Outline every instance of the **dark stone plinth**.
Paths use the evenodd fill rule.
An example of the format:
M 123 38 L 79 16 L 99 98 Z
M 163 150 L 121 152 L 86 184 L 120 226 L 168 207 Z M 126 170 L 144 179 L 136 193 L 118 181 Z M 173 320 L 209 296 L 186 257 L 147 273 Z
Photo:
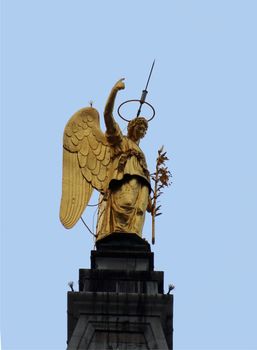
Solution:
M 132 293 L 155 294 L 163 294 L 163 271 L 140 271 L 112 270 L 103 270 L 83 269 L 79 269 L 79 291 L 90 292 L 101 292 Z
M 172 349 L 173 296 L 163 294 L 163 272 L 154 270 L 154 256 L 147 241 L 134 234 L 115 233 L 96 243 L 96 250 L 91 252 L 91 269 L 79 269 L 79 292 L 68 292 L 68 350 L 83 349 L 102 349 Z
M 97 250 L 91 252 L 91 269 L 98 269 L 105 270 L 107 269 L 112 270 L 114 269 L 136 271 L 153 271 L 153 254 L 151 251 L 149 243 L 135 234 L 123 233 L 114 233 L 109 236 L 96 243 Z
M 118 250 L 140 251 L 146 251 L 151 252 L 150 244 L 144 239 L 139 237 L 137 234 L 129 233 L 116 232 L 96 242 L 96 245 L 97 251 Z

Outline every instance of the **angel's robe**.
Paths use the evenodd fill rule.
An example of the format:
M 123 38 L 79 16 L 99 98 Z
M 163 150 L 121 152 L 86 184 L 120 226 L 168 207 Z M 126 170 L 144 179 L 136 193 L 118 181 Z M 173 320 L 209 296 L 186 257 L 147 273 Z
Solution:
M 111 149 L 111 165 L 109 169 L 109 177 L 107 183 L 108 187 L 105 196 L 99 201 L 101 202 L 98 213 L 97 236 L 97 241 L 114 232 L 134 233 L 142 237 L 142 230 L 145 218 L 145 214 L 149 199 L 149 194 L 151 189 L 150 184 L 149 174 L 144 154 L 138 145 L 134 141 L 123 135 L 117 123 L 114 123 L 114 131 L 110 134 L 106 133 L 106 137 Z

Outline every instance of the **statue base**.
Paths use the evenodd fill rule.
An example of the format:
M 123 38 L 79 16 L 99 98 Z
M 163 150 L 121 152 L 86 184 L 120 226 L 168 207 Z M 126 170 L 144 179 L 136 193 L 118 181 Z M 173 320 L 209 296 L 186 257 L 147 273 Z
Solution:
M 163 294 L 163 272 L 154 270 L 154 256 L 147 241 L 134 234 L 127 234 L 115 233 L 97 242 L 95 251 L 91 251 L 91 269 L 79 269 L 79 292 L 68 292 L 68 350 L 87 349 L 172 349 L 173 295 Z

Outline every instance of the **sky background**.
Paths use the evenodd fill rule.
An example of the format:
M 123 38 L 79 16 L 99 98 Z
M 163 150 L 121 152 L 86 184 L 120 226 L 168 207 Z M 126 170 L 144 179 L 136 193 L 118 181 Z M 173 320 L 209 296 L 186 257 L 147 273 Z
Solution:
M 63 228 L 59 221 L 62 173 L 62 135 L 66 123 L 73 113 L 93 100 L 95 108 L 102 114 L 109 91 L 119 78 L 125 77 L 126 89 L 118 94 L 116 106 L 128 99 L 140 98 L 153 60 L 156 59 L 147 99 L 156 109 L 156 118 L 150 123 L 148 135 L 140 144 L 147 157 L 149 169 L 153 172 L 158 148 L 164 145 L 170 159 L 169 167 L 173 175 L 172 185 L 161 198 L 163 215 L 156 221 L 156 244 L 151 248 L 155 254 L 155 269 L 165 271 L 165 291 L 169 283 L 174 283 L 174 350 L 209 349 L 257 349 L 257 253 L 257 161 L 256 157 L 257 145 L 256 129 L 257 125 L 257 51 L 256 46 L 257 24 L 257 0 L 215 0 L 105 1 L 69 0 L 1 0 L 1 7 L 1 212 L 1 311 L 2 350 L 66 349 L 66 301 L 67 283 L 72 280 L 77 291 L 78 269 L 90 267 L 90 251 L 93 247 L 93 239 L 80 221 L 71 231 Z M 143 234 L 150 241 L 151 234 L 150 217 L 148 217 Z M 82 217 L 92 226 L 93 211 L 87 210 Z M 127 124 L 119 119 L 122 130 Z

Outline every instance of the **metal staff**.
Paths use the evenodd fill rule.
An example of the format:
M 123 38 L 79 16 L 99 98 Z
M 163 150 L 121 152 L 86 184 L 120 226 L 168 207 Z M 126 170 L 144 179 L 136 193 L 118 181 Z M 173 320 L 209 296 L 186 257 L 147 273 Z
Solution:
M 142 92 L 141 98 L 140 100 L 136 99 L 131 99 L 124 102 L 120 104 L 117 111 L 119 116 L 124 120 L 128 122 L 130 122 L 131 121 L 122 116 L 121 111 L 121 107 L 126 104 L 132 102 L 139 102 L 140 104 L 139 108 L 137 112 L 136 118 L 140 115 L 142 106 L 144 104 L 148 105 L 151 108 L 152 112 L 152 116 L 148 119 L 148 122 L 152 120 L 154 118 L 155 114 L 155 110 L 153 106 L 149 103 L 145 101 L 148 92 L 147 89 L 152 73 L 155 62 L 155 59 L 151 67 L 150 74 L 149 74 L 145 89 Z
M 152 73 L 155 62 L 155 60 L 154 60 L 152 65 L 148 79 L 146 85 L 145 89 L 142 92 L 142 94 L 140 100 L 140 104 L 137 114 L 136 118 L 137 117 L 140 115 L 142 106 L 145 102 L 146 97 L 148 92 L 147 89 Z

